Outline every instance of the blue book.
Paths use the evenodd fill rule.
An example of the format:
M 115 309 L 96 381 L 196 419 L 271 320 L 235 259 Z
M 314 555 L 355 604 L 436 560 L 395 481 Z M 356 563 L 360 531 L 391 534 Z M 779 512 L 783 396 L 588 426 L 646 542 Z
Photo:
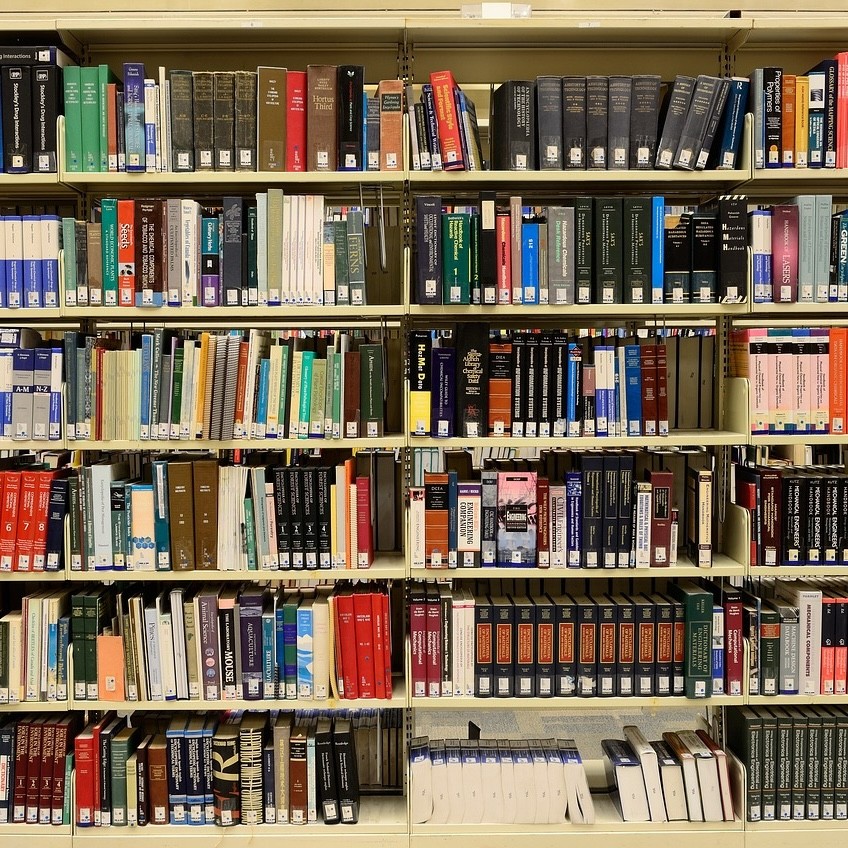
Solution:
M 46 658 L 48 683 L 56 679 L 58 655 L 58 620 L 48 622 L 47 643 L 47 656 Z M 51 698 L 51 693 L 47 692 L 47 700 L 55 700 L 55 692 Z
M 297 636 L 297 700 L 311 700 L 313 696 L 313 604 L 314 598 L 304 598 L 298 607 L 296 620 Z
M 522 248 L 521 252 L 522 266 L 522 281 L 523 303 L 531 305 L 539 304 L 539 224 L 534 222 L 523 222 L 521 226 L 522 234 Z
M 196 716 L 189 720 L 185 733 L 186 763 L 187 767 L 186 782 L 186 800 L 187 810 L 186 823 L 193 826 L 203 825 L 205 821 L 205 793 L 203 746 L 204 717 Z
M 808 168 L 822 168 L 824 156 L 824 135 L 826 95 L 825 91 L 826 81 L 826 75 L 824 70 L 812 70 L 807 73 L 809 85 L 808 140 Z
M 770 233 L 770 226 L 771 210 L 758 209 L 750 212 L 750 240 L 753 262 L 752 277 L 754 296 L 754 302 L 771 302 L 773 298 L 772 273 L 772 257 Z
M 456 382 L 455 368 L 456 364 L 456 352 L 454 348 L 444 347 L 433 347 L 431 353 L 432 364 L 431 371 L 432 378 L 431 405 L 431 435 L 435 437 L 452 437 L 454 433 Z
M 458 562 L 458 473 L 452 470 L 448 472 L 448 567 L 456 569 Z
M 739 164 L 739 154 L 741 147 L 750 83 L 747 78 L 731 78 L 726 102 L 721 124 L 717 136 L 718 142 L 717 146 L 718 152 L 716 169 L 736 169 Z
M 711 664 L 712 672 L 712 695 L 720 695 L 724 694 L 724 658 L 725 648 L 722 639 L 720 644 L 716 645 L 714 641 L 711 650 L 712 660 Z M 714 605 L 713 610 L 713 634 L 718 633 L 723 633 L 723 630 L 719 631 L 716 626 L 719 622 L 723 628 L 724 614 L 724 610 L 722 606 L 718 605 Z
M 642 427 L 642 397 L 641 374 L 641 347 L 637 344 L 624 346 L 625 376 L 624 374 L 627 417 L 627 436 L 640 436 Z
M 284 668 L 285 648 L 285 627 L 283 609 L 283 604 L 279 598 L 278 603 L 274 614 L 275 634 L 275 663 L 276 695 L 277 699 L 283 699 L 286 697 L 285 686 L 285 672 Z
M 13 349 L 9 348 L 0 348 L 0 435 L 9 439 L 12 435 L 12 383 Z
M 263 696 L 263 686 L 262 614 L 264 598 L 264 591 L 258 587 L 246 587 L 240 592 L 239 599 L 240 610 L 239 623 L 243 697 L 248 700 L 261 700 Z
M 59 253 L 61 222 L 58 215 L 41 215 L 42 255 L 41 261 L 42 271 L 42 285 L 43 305 L 48 308 L 55 308 L 59 306 Z
M 50 397 L 52 370 L 52 348 L 35 348 L 33 359 L 33 400 L 31 438 L 40 440 L 48 438 L 49 428 Z
M 760 169 L 765 167 L 765 126 L 763 92 L 763 68 L 755 68 L 750 76 L 749 101 L 748 111 L 753 114 L 753 124 L 754 168 Z
M 621 392 L 622 390 L 622 363 L 617 354 L 616 348 L 613 348 L 614 355 L 612 364 L 614 376 L 613 385 L 613 392 L 611 396 L 611 407 L 612 411 L 608 423 L 608 435 L 615 437 L 623 435 L 622 418 L 621 410 L 622 406 Z
M 56 677 L 56 701 L 68 701 L 68 677 L 67 656 L 70 640 L 70 616 L 63 616 L 58 619 L 57 634 L 57 654 Z
M 23 247 L 23 286 L 24 306 L 31 308 L 38 308 L 43 306 L 43 290 L 41 228 L 40 215 L 23 215 L 21 219 L 22 223 Z
M 652 228 L 651 233 L 652 237 L 651 252 L 651 302 L 655 304 L 663 304 L 664 278 L 665 201 L 663 196 L 652 196 L 651 214 Z
M 141 339 L 141 376 L 140 399 L 140 439 L 145 440 L 150 439 L 151 429 L 152 364 L 153 348 L 153 336 L 149 333 L 144 333 Z
M 271 700 L 276 698 L 276 684 L 275 647 L 275 624 L 275 612 L 272 603 L 267 602 L 262 614 L 262 690 L 264 699 Z
M 157 460 L 152 463 L 153 500 L 154 508 L 154 537 L 156 552 L 156 570 L 171 570 L 169 507 L 168 480 L 167 462 L 163 460 Z
M 0 308 L 4 308 L 8 306 L 7 295 L 7 263 L 5 259 L 5 216 L 0 216 L 0 233 L 3 233 L 2 242 L 0 249 L 4 258 L 0 258 Z
M 145 72 L 143 63 L 124 63 L 123 67 L 124 87 L 124 103 L 126 172 L 144 172 L 146 168 L 146 155 L 144 109 L 144 86 Z
M 6 283 L 6 306 L 10 308 L 19 308 L 25 306 L 24 290 L 23 227 L 21 216 L 6 216 L 4 220 L 6 233 L 5 251 Z
M 566 535 L 566 564 L 568 568 L 581 568 L 582 536 L 582 474 L 578 471 L 566 472 L 565 479 L 565 496 L 566 500 L 565 509 Z
M 204 790 L 204 820 L 207 825 L 215 824 L 214 814 L 213 769 L 213 738 L 218 725 L 218 719 L 214 714 L 206 718 L 203 729 L 201 753 L 201 772 L 203 776 Z
M 62 386 L 63 364 L 63 350 L 60 343 L 56 343 L 52 349 L 51 354 L 51 370 L 50 389 L 48 435 L 49 440 L 60 440 L 62 436 Z
M 188 720 L 183 716 L 174 716 L 165 732 L 167 749 L 169 810 L 169 824 L 186 824 L 187 788 L 186 725 Z
M 599 437 L 606 437 L 610 435 L 610 417 L 615 411 L 611 408 L 614 401 L 614 368 L 608 357 L 606 339 L 597 338 L 592 341 L 594 348 L 595 374 L 595 429 L 594 436 Z
M 258 390 L 256 419 L 255 421 L 257 438 L 264 438 L 266 433 L 268 410 L 269 388 L 270 359 L 262 359 L 260 363 L 259 385 Z M 310 364 L 310 374 L 311 372 L 311 362 Z
M 275 778 L 276 774 L 275 763 L 275 749 L 272 741 L 265 741 L 262 753 L 263 775 L 263 798 L 264 824 L 274 824 L 276 820 L 276 793 Z
M 582 399 L 582 345 L 575 342 L 568 342 L 568 361 L 566 399 L 566 436 L 571 437 L 579 437 L 581 433 L 581 416 L 580 412 Z

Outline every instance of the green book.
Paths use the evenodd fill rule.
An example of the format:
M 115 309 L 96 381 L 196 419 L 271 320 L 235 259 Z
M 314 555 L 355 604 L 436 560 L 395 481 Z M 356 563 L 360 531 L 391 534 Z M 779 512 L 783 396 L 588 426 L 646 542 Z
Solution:
M 82 171 L 87 173 L 100 172 L 100 121 L 99 70 L 97 66 L 80 68 L 80 104 Z
M 84 596 L 83 605 L 83 625 L 84 629 L 83 652 L 83 659 L 84 677 L 86 689 L 86 699 L 95 701 L 98 697 L 98 687 L 96 641 L 99 620 L 102 613 L 103 599 L 98 593 L 94 592 Z
M 730 708 L 726 710 L 725 721 L 726 739 L 729 746 L 746 767 L 747 786 L 746 797 L 747 801 L 746 820 L 750 822 L 762 821 L 762 719 L 758 712 L 751 708 L 743 708 Z
M 251 498 L 247 498 L 243 501 L 244 515 L 244 534 L 243 538 L 244 548 L 244 553 L 247 559 L 247 566 L 248 570 L 257 570 L 256 542 L 254 520 L 254 513 L 253 502 Z
M 360 403 L 362 427 L 365 437 L 381 437 L 384 432 L 384 393 L 385 389 L 383 348 L 381 344 L 366 344 L 360 346 Z
M 183 382 L 184 360 L 185 352 L 183 346 L 178 346 L 175 351 L 173 361 L 172 390 L 170 428 L 170 439 L 179 439 L 180 435 L 180 425 L 182 401 Z
M 101 202 L 101 224 L 103 295 L 103 306 L 117 306 L 118 278 L 117 216 L 117 200 L 113 198 L 103 198 Z
M 108 149 L 108 96 L 107 85 L 118 81 L 107 64 L 101 64 L 97 67 L 98 73 L 98 90 L 99 112 L 98 116 L 99 138 L 99 171 L 104 172 L 109 172 Z
M 442 256 L 443 304 L 470 304 L 470 213 L 444 213 L 442 217 Z
M 278 413 L 278 438 L 285 438 L 288 431 L 288 424 L 286 410 L 289 397 L 289 388 L 288 384 L 289 376 L 289 365 L 290 347 L 286 344 L 282 344 L 282 349 L 280 373 L 280 389 Z
M 284 649 L 284 666 L 285 696 L 287 700 L 297 699 L 297 649 L 295 641 L 286 639 Z M 297 609 L 300 598 L 295 596 L 288 599 L 283 606 L 283 616 L 284 632 L 297 632 Z
M 125 727 L 113 737 L 111 744 L 111 826 L 127 827 L 127 762 L 130 755 L 135 749 L 140 729 L 136 727 Z
M 65 139 L 65 158 L 64 169 L 69 172 L 79 173 L 83 171 L 81 97 L 81 67 L 70 65 L 63 68 L 63 87 L 64 109 Z
M 70 825 L 71 803 L 71 786 L 74 768 L 74 754 L 70 752 L 66 755 L 65 762 L 65 775 L 63 805 L 62 820 L 62 825 Z
M 327 358 L 314 358 L 312 365 L 312 392 L 311 390 L 309 437 L 322 437 L 324 428 L 324 415 L 326 392 Z
M 325 380 L 325 391 L 324 410 L 323 433 L 324 437 L 328 438 L 332 437 L 333 427 L 333 379 L 335 362 L 339 355 L 334 350 L 328 350 Z
M 342 404 L 342 377 L 343 353 L 336 353 L 334 357 L 332 380 L 332 438 L 337 439 L 341 438 Z
M 63 281 L 65 293 L 65 306 L 77 306 L 77 296 L 76 292 L 77 282 L 77 267 L 75 221 L 74 217 L 64 217 L 62 221 L 62 239 L 64 266 L 64 272 Z
M 333 221 L 334 247 L 334 256 L 336 291 L 336 306 L 350 305 L 347 233 L 347 225 L 345 221 Z
M 713 602 L 711 593 L 702 589 L 689 580 L 669 585 L 669 593 L 681 602 L 684 608 L 685 637 L 684 684 L 684 695 L 689 698 L 705 698 L 711 696 L 711 659 L 712 613 Z
M 258 293 L 259 289 L 258 272 L 258 214 L 256 205 L 247 206 L 247 221 L 246 225 L 247 231 L 247 305 L 254 306 L 258 304 Z
M 313 368 L 315 356 L 315 351 L 306 350 L 302 352 L 298 423 L 298 438 L 308 438 L 310 426 Z
M 479 214 L 472 213 L 470 219 L 470 226 L 469 230 L 470 242 L 470 284 L 471 302 L 475 304 L 482 304 L 482 295 L 480 269 L 481 218 Z

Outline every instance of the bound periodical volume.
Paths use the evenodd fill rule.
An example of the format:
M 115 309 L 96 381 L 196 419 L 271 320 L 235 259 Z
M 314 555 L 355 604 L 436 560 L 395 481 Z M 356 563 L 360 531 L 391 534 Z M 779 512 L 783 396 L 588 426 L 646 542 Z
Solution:
M 208 206 L 191 199 L 101 199 L 91 222 L 62 218 L 65 305 L 138 307 L 306 305 L 364 306 L 367 301 L 365 277 L 365 229 L 370 214 L 357 207 L 328 207 L 320 195 L 284 195 L 282 189 L 270 189 L 250 197 L 227 196 Z
M 224 586 L 209 584 L 194 589 L 173 588 L 156 594 L 130 590 L 119 593 L 93 589 L 70 597 L 74 699 L 119 702 L 193 700 L 200 701 L 261 700 L 324 701 L 331 698 L 391 700 L 392 694 L 391 622 L 388 592 L 375 587 L 337 585 L 316 591 L 291 592 L 254 585 Z M 120 623 L 115 633 L 112 620 Z
M 11 308 L 55 308 L 59 306 L 59 254 L 62 243 L 59 215 L 46 213 L 42 214 L 0 215 L 0 307 Z
M 560 206 L 523 205 L 521 196 L 498 199 L 495 192 L 482 192 L 477 204 L 444 203 L 440 196 L 416 196 L 415 242 L 417 251 L 414 298 L 418 304 L 544 305 L 634 303 L 639 304 L 740 302 L 746 299 L 748 269 L 744 196 L 726 196 L 705 207 L 667 203 L 663 196 L 579 197 Z
M 527 581 L 516 581 L 509 594 L 486 594 L 488 587 L 474 594 L 470 588 L 428 583 L 413 583 L 409 598 L 412 685 L 414 698 L 488 697 L 507 698 L 684 696 L 694 700 L 724 693 L 739 695 L 742 691 L 741 616 L 730 617 L 720 586 L 689 581 L 668 582 L 663 593 L 657 592 L 585 596 L 567 594 L 568 584 L 553 584 L 548 595 L 528 588 Z
M 255 71 L 168 70 L 160 65 L 157 78 L 150 75 L 142 62 L 124 62 L 120 79 L 106 65 L 64 68 L 65 131 L 65 170 L 70 173 L 117 172 L 267 171 L 271 172 L 336 171 L 403 171 L 403 83 L 399 80 L 380 81 L 373 96 L 366 91 L 362 65 L 308 65 L 305 71 L 260 65 Z

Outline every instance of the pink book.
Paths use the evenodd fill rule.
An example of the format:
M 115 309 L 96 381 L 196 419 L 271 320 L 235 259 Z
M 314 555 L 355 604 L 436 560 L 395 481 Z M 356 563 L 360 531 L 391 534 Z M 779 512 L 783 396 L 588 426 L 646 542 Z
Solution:
M 836 168 L 842 168 L 848 167 L 848 52 L 837 53 L 837 101 Z
M 413 584 L 410 594 L 409 615 L 411 657 L 411 673 L 413 697 L 427 697 L 427 616 L 426 589 L 423 583 Z
M 768 346 L 772 354 L 770 366 L 774 371 L 773 410 L 774 408 L 773 425 L 769 429 L 775 432 L 794 432 L 795 420 L 795 412 L 794 408 L 795 392 L 794 384 L 795 374 L 793 347 L 788 329 L 770 329 Z
M 813 393 L 812 378 L 813 347 L 809 329 L 792 329 L 794 349 L 794 357 L 795 375 L 793 385 L 795 389 L 794 395 L 795 427 L 796 432 L 811 432 L 812 402 Z
M 740 332 L 744 334 L 746 340 L 748 365 L 750 421 L 752 434 L 765 433 L 769 432 L 770 405 L 772 394 L 770 387 L 768 360 L 767 330 L 758 328 L 751 328 Z
M 812 370 L 811 387 L 812 391 L 811 406 L 811 428 L 813 432 L 824 433 L 829 432 L 829 330 L 825 328 L 814 328 L 810 330 L 812 351 L 811 355 L 812 363 Z
M 511 249 L 510 216 L 506 214 L 498 214 L 496 221 L 496 233 L 498 254 L 497 259 L 497 270 L 498 304 L 504 304 L 509 305 L 511 301 Z
M 774 205 L 772 209 L 772 226 L 771 231 L 772 253 L 772 277 L 775 302 L 796 302 L 798 298 L 799 213 L 797 205 Z

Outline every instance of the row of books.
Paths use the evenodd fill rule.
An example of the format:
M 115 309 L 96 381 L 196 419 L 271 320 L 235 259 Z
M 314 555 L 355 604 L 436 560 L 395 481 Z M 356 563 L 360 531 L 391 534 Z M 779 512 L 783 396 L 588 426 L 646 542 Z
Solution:
M 844 327 L 802 328 L 784 326 L 772 328 L 748 328 L 732 330 L 730 336 L 730 376 L 747 378 L 749 385 L 749 413 L 751 434 L 785 433 L 844 433 L 848 416 L 845 397 L 848 392 L 848 375 L 846 371 L 846 351 L 848 347 L 848 332 Z
M 250 197 L 225 196 L 219 204 L 203 205 L 192 199 L 101 199 L 92 222 L 62 218 L 65 306 L 179 307 L 192 306 L 366 305 L 364 228 L 367 216 L 360 208 L 327 206 L 322 195 L 284 195 L 282 189 L 270 189 Z M 25 287 L 26 302 L 7 304 L 34 306 Z
M 381 80 L 373 97 L 365 91 L 363 65 L 308 65 L 305 71 L 263 66 L 254 71 L 195 71 L 158 69 L 158 77 L 149 76 L 143 63 L 124 62 L 120 79 L 105 65 L 85 67 L 69 66 L 64 69 L 64 110 L 66 126 L 65 167 L 68 172 L 94 172 L 291 171 L 403 171 L 403 83 L 399 80 Z
M 35 173 L 56 173 L 58 152 L 57 117 L 63 112 L 62 69 L 75 61 L 64 48 L 53 46 L 32 46 L 16 45 L 0 48 L 0 172 L 16 174 Z
M 830 565 L 848 564 L 848 518 L 845 513 L 848 502 L 848 479 L 842 466 L 796 466 L 776 461 L 767 465 L 736 464 L 732 466 L 735 482 L 732 501 L 749 511 L 751 520 L 750 563 L 757 566 Z
M 114 332 L 90 336 L 72 330 L 65 333 L 67 429 L 68 439 L 136 439 L 158 441 L 245 439 L 263 442 L 280 438 L 337 439 L 383 436 L 386 416 L 387 364 L 382 339 L 375 342 L 344 332 L 290 335 L 254 330 L 223 333 L 155 331 L 142 333 Z
M 712 565 L 713 479 L 711 455 L 704 453 L 688 453 L 685 474 L 687 510 L 677 506 L 674 472 L 650 468 L 650 456 L 611 452 L 577 453 L 568 459 L 569 470 L 560 477 L 550 477 L 537 470 L 500 470 L 501 462 L 469 481 L 454 471 L 424 473 L 424 486 L 410 488 L 410 553 L 412 568 L 471 568 L 485 566 L 568 569 L 669 567 L 677 563 L 678 536 L 687 546 L 695 566 L 708 568 Z
M 418 329 L 410 332 L 411 377 L 409 419 L 412 434 L 440 437 L 510 436 L 515 437 L 668 436 L 672 411 L 676 429 L 708 429 L 712 428 L 715 338 L 711 331 L 676 336 L 670 344 L 655 336 L 621 337 L 616 330 L 597 330 L 595 335 L 571 335 L 567 332 L 505 332 L 492 336 L 486 323 L 458 325 L 451 336 Z
M 259 585 L 225 586 L 210 584 L 194 589 L 176 588 L 156 594 L 130 590 L 118 593 L 95 589 L 73 595 L 70 600 L 74 698 L 78 700 L 102 700 L 119 702 L 191 700 L 208 701 L 285 699 L 307 701 L 341 698 L 391 699 L 392 643 L 388 593 L 378 588 L 337 586 L 328 591 L 275 592 Z
M 416 254 L 414 299 L 418 304 L 439 304 L 544 305 L 630 303 L 640 304 L 737 302 L 746 299 L 748 269 L 744 196 L 726 196 L 706 207 L 667 205 L 663 196 L 581 197 L 557 206 L 525 206 L 517 195 L 500 202 L 494 191 L 481 193 L 479 202 L 471 205 L 444 204 L 440 196 L 416 196 L 415 240 Z
M 495 170 L 630 169 L 669 169 L 702 170 L 708 167 L 735 168 L 738 160 L 748 96 L 747 79 L 724 79 L 704 75 L 694 78 L 679 74 L 661 97 L 662 81 L 657 75 L 593 76 L 541 76 L 533 80 L 508 80 L 492 91 L 489 123 L 490 167 Z M 459 87 L 450 71 L 437 71 L 422 87 L 420 103 L 408 103 L 413 170 L 480 170 L 487 166 L 482 155 L 474 103 Z
M 388 710 L 379 714 L 272 710 L 166 717 L 143 713 L 118 717 L 111 711 L 88 725 L 73 739 L 76 762 L 74 823 L 78 827 L 127 827 L 153 825 L 223 826 L 274 824 L 355 824 L 359 817 L 361 794 L 384 788 L 396 791 L 400 786 L 403 743 L 399 711 Z
M 843 211 L 833 212 L 832 196 L 828 195 L 801 195 L 785 203 L 758 207 L 749 213 L 750 242 L 752 255 L 752 285 L 754 302 L 787 302 L 820 303 L 848 301 L 848 257 L 844 247 L 848 226 L 848 219 Z
M 361 451 L 333 465 L 320 457 L 302 457 L 297 465 L 274 464 L 274 459 L 249 465 L 223 465 L 215 458 L 160 458 L 132 470 L 126 462 L 103 462 L 83 467 L 63 480 L 58 472 L 22 472 L 25 484 L 31 474 L 58 476 L 55 487 L 66 503 L 59 515 L 69 514 L 70 531 L 69 564 L 71 571 L 148 571 L 227 570 L 266 571 L 370 567 L 376 553 L 397 551 L 401 537 L 400 466 L 393 451 Z M 51 560 L 53 527 L 48 522 L 46 568 L 43 559 L 12 560 L 10 571 L 61 571 L 61 557 Z M 11 520 L 19 503 L 18 536 L 28 517 L 27 504 L 4 490 L 3 514 Z M 0 572 L 10 562 L 0 557 Z M 9 532 L 15 545 L 14 528 Z
M 775 66 L 755 69 L 750 76 L 750 102 L 754 120 L 754 168 L 843 168 L 848 166 L 848 81 L 844 78 L 848 63 L 848 53 L 843 52 L 821 61 L 804 74 L 790 74 Z
M 602 739 L 605 769 L 615 781 L 617 801 L 624 821 L 702 821 L 735 821 L 732 785 L 727 753 L 704 729 L 663 732 L 661 741 L 649 742 L 638 727 L 631 725 L 623 727 L 625 739 Z
M 53 308 L 59 306 L 59 255 L 61 244 L 60 217 L 52 214 L 12 215 L 4 214 L 0 218 L 0 306 L 11 308 L 23 307 L 32 308 L 44 307 Z
M 726 713 L 725 723 L 729 745 L 746 767 L 746 822 L 764 821 L 845 820 L 848 816 L 848 773 L 846 769 L 846 752 L 848 748 L 848 714 L 842 706 L 823 706 L 730 708 Z
M 568 820 L 576 824 L 594 824 L 594 807 L 580 754 L 574 739 L 487 740 L 431 739 L 422 735 L 411 740 L 409 755 L 410 769 L 411 821 L 416 824 L 556 824 Z
M 497 596 L 440 584 L 416 583 L 411 587 L 409 609 L 413 697 L 494 697 L 503 698 L 684 696 L 695 700 L 717 694 L 742 694 L 741 635 L 741 624 L 725 616 L 720 589 L 708 583 L 703 587 L 691 581 L 669 581 L 665 594 L 564 595 L 521 594 L 521 581 L 516 581 L 516 594 Z

